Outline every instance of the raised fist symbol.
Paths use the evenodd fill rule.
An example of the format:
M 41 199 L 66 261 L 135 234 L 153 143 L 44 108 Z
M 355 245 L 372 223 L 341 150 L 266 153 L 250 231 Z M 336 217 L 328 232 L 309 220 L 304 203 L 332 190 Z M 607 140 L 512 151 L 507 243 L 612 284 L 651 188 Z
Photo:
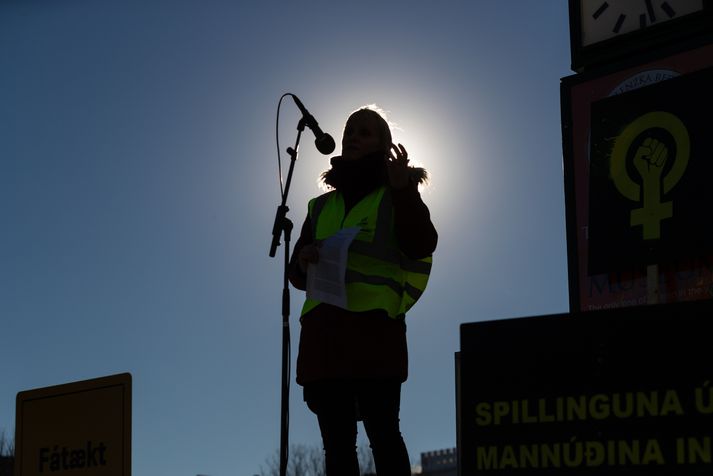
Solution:
M 650 177 L 660 177 L 664 166 L 668 157 L 668 148 L 661 142 L 656 139 L 650 137 L 645 139 L 641 146 L 638 149 L 633 159 L 634 165 L 639 173 L 645 180 Z

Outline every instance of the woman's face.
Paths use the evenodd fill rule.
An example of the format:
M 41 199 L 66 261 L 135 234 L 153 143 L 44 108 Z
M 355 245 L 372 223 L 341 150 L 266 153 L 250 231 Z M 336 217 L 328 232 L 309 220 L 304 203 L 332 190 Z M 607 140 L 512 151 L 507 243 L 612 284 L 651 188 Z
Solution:
M 382 140 L 378 122 L 375 118 L 370 117 L 366 114 L 357 114 L 352 115 L 348 120 L 343 133 L 342 142 L 342 158 L 345 160 L 357 160 L 365 156 L 379 151 L 383 149 Z

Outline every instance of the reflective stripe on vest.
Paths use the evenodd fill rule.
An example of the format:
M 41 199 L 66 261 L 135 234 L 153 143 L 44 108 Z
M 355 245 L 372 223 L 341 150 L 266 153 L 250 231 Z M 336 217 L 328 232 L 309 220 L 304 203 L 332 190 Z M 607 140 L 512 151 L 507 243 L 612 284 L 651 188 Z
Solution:
M 424 292 L 427 284 L 432 262 L 431 256 L 418 260 L 409 259 L 399 250 L 394 233 L 393 208 L 390 195 L 385 187 L 381 187 L 360 200 L 346 215 L 343 197 L 334 190 L 309 201 L 309 214 L 313 227 L 313 235 L 316 240 L 324 240 L 343 228 L 359 227 L 360 231 L 350 246 L 345 279 L 347 294 L 347 309 L 358 312 L 384 308 L 391 318 L 402 318 Z M 303 307 L 302 316 L 320 303 L 308 298 Z

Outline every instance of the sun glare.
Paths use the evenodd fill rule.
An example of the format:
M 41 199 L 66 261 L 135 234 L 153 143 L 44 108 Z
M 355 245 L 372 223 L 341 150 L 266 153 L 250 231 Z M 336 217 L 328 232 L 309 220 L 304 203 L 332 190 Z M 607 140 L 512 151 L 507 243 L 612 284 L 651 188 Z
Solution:
M 429 94 L 426 89 L 418 88 L 381 94 L 377 88 L 376 93 L 369 97 L 343 97 L 331 103 L 317 101 L 313 109 L 321 111 L 320 122 L 333 135 L 337 146 L 334 155 L 342 153 L 340 145 L 344 124 L 351 113 L 365 106 L 375 110 L 385 117 L 391 129 L 392 141 L 396 144 L 402 143 L 408 152 L 410 165 L 424 168 L 428 175 L 428 182 L 419 186 L 419 191 L 442 231 L 459 227 L 464 220 L 463 210 L 475 202 L 485 203 L 485 197 L 480 196 L 484 189 L 479 177 L 486 177 L 485 171 L 478 170 L 478 148 L 482 146 L 471 118 L 453 117 L 452 107 L 454 99 L 445 93 L 434 97 L 425 103 L 422 98 Z M 309 177 L 312 193 L 317 189 L 321 194 L 324 190 L 319 175 L 329 168 L 329 163 L 315 155 L 315 162 L 308 161 L 311 172 L 301 172 L 301 176 Z M 358 90 L 366 89 L 362 85 Z
M 466 144 L 478 143 L 477 138 L 461 131 L 455 123 L 449 123 L 447 115 L 424 111 L 420 114 L 410 111 L 410 115 L 401 117 L 394 113 L 399 126 L 392 129 L 393 141 L 404 145 L 408 151 L 411 166 L 424 167 L 428 174 L 428 183 L 419 186 L 419 190 L 431 213 L 443 233 L 458 226 L 464 219 L 463 211 L 468 209 L 474 195 L 479 194 L 478 179 L 481 175 L 474 170 L 477 165 L 476 148 Z

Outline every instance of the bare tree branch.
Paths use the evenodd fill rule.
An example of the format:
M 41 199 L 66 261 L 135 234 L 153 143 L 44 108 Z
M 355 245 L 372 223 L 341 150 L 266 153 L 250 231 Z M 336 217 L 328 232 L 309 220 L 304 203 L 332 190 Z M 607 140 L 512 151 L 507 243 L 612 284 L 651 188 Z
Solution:
M 5 430 L 1 430 L 0 433 L 0 457 L 14 457 L 14 439 L 6 437 Z
M 0 433 L 0 476 L 13 476 L 14 456 L 14 440 L 7 437 L 3 429 Z
M 372 452 L 370 448 L 363 445 L 359 445 L 357 452 L 360 469 L 360 473 L 363 475 L 372 474 L 376 474 L 375 465 Z

